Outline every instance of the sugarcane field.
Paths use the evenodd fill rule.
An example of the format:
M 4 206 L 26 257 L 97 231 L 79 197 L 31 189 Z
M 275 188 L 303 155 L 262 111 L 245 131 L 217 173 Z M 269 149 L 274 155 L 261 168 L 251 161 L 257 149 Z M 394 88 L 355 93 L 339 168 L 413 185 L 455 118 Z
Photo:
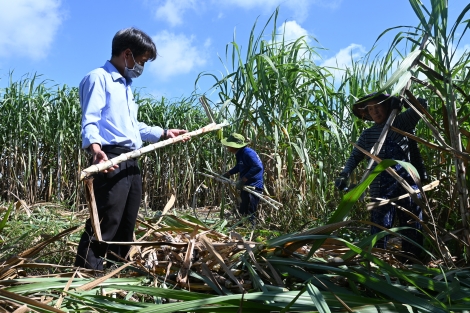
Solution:
M 253 22 L 248 43 L 229 38 L 225 54 L 219 57 L 227 71 L 223 73 L 201 72 L 194 80 L 196 85 L 206 82 L 212 87 L 177 98 L 156 97 L 130 84 L 142 73 L 145 63 L 160 57 L 158 40 L 133 27 L 120 30 L 103 46 L 113 43 L 111 60 L 97 70 L 84 69 L 76 86 L 53 84 L 37 73 L 10 80 L 0 94 L 0 312 L 320 312 L 431 312 L 470 312 L 470 204 L 469 200 L 470 122 L 470 47 L 468 43 L 470 23 L 469 3 L 455 15 L 454 2 L 442 0 L 408 1 L 416 16 L 414 26 L 400 26 L 399 16 L 394 27 L 376 31 L 377 42 L 388 45 L 386 50 L 371 50 L 339 73 L 334 66 L 321 66 L 317 55 L 321 45 L 304 37 L 286 42 L 279 33 L 281 6 Z M 133 49 L 131 37 L 139 38 Z

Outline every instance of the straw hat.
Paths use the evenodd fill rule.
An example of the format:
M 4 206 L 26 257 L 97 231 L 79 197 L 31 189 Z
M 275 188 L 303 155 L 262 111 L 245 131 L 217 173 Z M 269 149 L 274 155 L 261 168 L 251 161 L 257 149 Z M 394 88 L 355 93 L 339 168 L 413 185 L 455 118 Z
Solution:
M 390 106 L 391 106 L 392 102 L 392 99 L 396 98 L 398 100 L 397 98 L 388 94 L 383 94 L 371 93 L 361 98 L 355 103 L 353 105 L 352 110 L 354 115 L 361 119 L 366 120 L 372 121 L 371 117 L 368 113 L 367 106 L 370 101 L 376 101 L 385 105 Z
M 249 144 L 251 140 L 245 139 L 246 138 L 242 135 L 237 133 L 232 133 L 230 136 L 221 140 L 222 145 L 235 148 L 241 148 Z

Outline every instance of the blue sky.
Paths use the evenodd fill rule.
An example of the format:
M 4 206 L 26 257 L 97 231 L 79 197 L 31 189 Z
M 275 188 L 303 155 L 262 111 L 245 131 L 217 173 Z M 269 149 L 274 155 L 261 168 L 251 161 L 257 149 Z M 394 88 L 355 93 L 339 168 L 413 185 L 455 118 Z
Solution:
M 43 79 L 51 80 L 50 84 L 77 86 L 85 74 L 95 68 L 103 65 L 110 57 L 112 36 L 120 29 L 132 26 L 142 29 L 154 39 L 159 55 L 156 61 L 146 65 L 144 74 L 134 82 L 134 86 L 145 88 L 144 92 L 160 97 L 175 98 L 190 94 L 194 89 L 194 83 L 199 73 L 206 72 L 218 75 L 225 70 L 219 58 L 225 59 L 225 46 L 232 41 L 235 32 L 237 43 L 243 47 L 247 46 L 249 32 L 257 18 L 259 28 L 264 25 L 277 6 L 280 6 L 279 27 L 284 23 L 290 39 L 305 35 L 316 37 L 318 44 L 311 39 L 310 44 L 326 49 L 319 50 L 322 59 L 318 60 L 318 64 L 347 66 L 351 54 L 358 59 L 370 49 L 381 32 L 390 27 L 402 25 L 418 26 L 418 21 L 408 0 L 252 0 L 58 0 L 0 0 L 0 87 L 5 87 L 8 82 L 9 72 L 13 71 L 15 80 L 26 74 L 41 74 Z M 451 14 L 459 13 L 467 1 L 452 0 L 450 10 Z M 205 81 L 199 87 L 199 92 L 205 92 L 211 81 Z M 384 48 L 390 43 L 390 37 L 380 41 Z M 272 31 L 268 27 L 267 36 Z

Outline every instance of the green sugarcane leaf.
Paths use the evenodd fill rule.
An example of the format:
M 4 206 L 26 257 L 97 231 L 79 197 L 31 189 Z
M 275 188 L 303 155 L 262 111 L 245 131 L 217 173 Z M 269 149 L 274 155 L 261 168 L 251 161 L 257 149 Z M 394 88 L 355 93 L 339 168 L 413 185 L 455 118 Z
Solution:
M 51 279 L 36 279 L 37 282 L 24 284 L 10 287 L 6 288 L 6 290 L 17 293 L 30 293 L 42 291 L 53 290 L 63 290 L 68 283 L 68 279 L 61 279 L 53 278 Z M 111 278 L 100 284 L 100 287 L 111 285 L 128 284 L 137 284 L 141 282 L 141 279 L 135 278 Z M 91 279 L 74 279 L 69 288 L 76 288 L 81 286 L 91 281 Z M 26 280 L 24 279 L 19 280 L 19 282 L 23 282 Z
M 12 202 L 8 207 L 8 208 L 3 217 L 0 223 L 0 232 L 2 231 L 7 224 L 8 219 L 14 206 L 14 205 Z
M 319 313 L 331 313 L 331 311 L 322 294 L 319 289 L 310 283 L 307 283 L 307 290 L 315 306 Z
M 251 265 L 246 259 L 244 256 L 241 256 L 241 259 L 244 264 L 246 267 L 253 281 L 260 291 L 264 292 L 268 292 L 268 291 L 263 281 L 259 276 Z
M 399 80 L 401 84 L 404 83 L 400 81 L 400 78 L 406 74 L 407 75 L 411 75 L 409 72 L 410 68 L 413 64 L 416 59 L 420 56 L 422 50 L 418 49 L 417 49 L 413 51 L 402 61 L 397 69 L 385 83 L 381 86 L 379 91 L 376 92 L 380 93 L 384 92 L 396 84 Z
M 72 293 L 66 293 L 71 297 L 73 297 L 81 301 L 76 303 L 86 304 L 94 308 L 100 308 L 104 309 L 109 312 L 128 312 L 137 311 L 148 307 L 153 304 L 141 302 L 129 301 L 117 298 L 107 296 L 93 295 L 84 295 Z M 65 302 L 69 299 L 65 298 Z
M 160 297 L 173 299 L 185 301 L 189 301 L 205 299 L 209 299 L 219 297 L 214 295 L 192 292 L 181 290 L 170 289 L 150 287 L 130 285 L 126 286 L 118 285 L 110 285 L 106 288 L 112 288 L 119 289 L 141 293 Z

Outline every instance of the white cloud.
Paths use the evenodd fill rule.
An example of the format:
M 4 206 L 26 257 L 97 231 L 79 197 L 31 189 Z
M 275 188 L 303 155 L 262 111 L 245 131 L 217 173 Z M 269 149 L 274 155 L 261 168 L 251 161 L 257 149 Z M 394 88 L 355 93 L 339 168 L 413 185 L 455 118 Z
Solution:
M 356 61 L 365 55 L 366 51 L 365 47 L 361 45 L 357 44 L 350 44 L 348 47 L 341 49 L 335 56 L 325 60 L 321 64 L 321 66 L 326 67 L 330 67 L 330 72 L 335 76 L 335 80 L 341 78 L 343 71 L 352 65 L 352 60 Z
M 13 55 L 29 57 L 36 60 L 46 57 L 52 43 L 59 27 L 63 19 L 63 16 L 60 10 L 61 0 L 1 0 L 0 5 L 0 55 L 5 56 Z
M 295 20 L 304 21 L 308 14 L 308 9 L 311 3 L 309 0 L 292 0 L 288 1 L 282 0 L 259 0 L 255 1 L 251 0 L 225 0 L 224 4 L 229 4 L 238 6 L 248 10 L 255 9 L 261 9 L 265 13 L 272 13 L 277 6 L 285 7 L 293 11 Z
M 283 0 L 260 0 L 256 1 L 250 0 L 226 0 L 225 3 L 229 4 L 233 4 L 242 7 L 246 9 L 251 9 L 260 7 L 265 8 L 270 11 L 273 7 L 274 8 L 283 2 L 285 1 Z M 297 2 L 297 0 L 293 0 L 293 2 Z M 303 2 L 305 1 L 300 0 Z
M 196 9 L 196 4 L 195 0 L 166 0 L 163 6 L 158 7 L 156 10 L 156 17 L 159 19 L 167 20 L 171 26 L 182 25 L 184 12 L 190 9 Z
M 341 4 L 343 0 L 314 0 L 313 3 L 314 4 L 318 6 L 325 7 L 332 9 L 338 9 Z
M 311 41 L 311 37 L 309 35 L 308 31 L 300 26 L 296 21 L 289 21 L 284 23 L 278 27 L 276 36 L 275 41 L 279 43 L 284 40 L 285 44 L 289 44 L 294 42 L 302 37 L 303 41 L 299 42 L 302 46 L 299 51 L 303 58 L 309 58 L 313 60 L 320 59 L 317 55 L 309 52 L 308 45 Z
M 310 6 L 312 5 L 326 7 L 333 9 L 335 9 L 339 7 L 343 0 L 288 0 L 290 1 L 282 0 L 225 0 L 224 4 L 229 4 L 236 5 L 243 8 L 248 9 L 262 9 L 265 13 L 269 13 L 273 11 L 277 6 L 285 7 L 291 10 L 294 14 L 294 19 L 302 22 L 307 18 Z
M 152 37 L 157 47 L 158 52 L 158 56 L 155 62 L 150 63 L 150 71 L 160 78 L 165 80 L 170 77 L 188 73 L 193 70 L 204 66 L 207 62 L 206 50 L 210 45 L 210 39 L 205 40 L 203 48 L 196 46 L 194 36 L 188 37 L 182 34 L 177 34 L 166 31 L 163 31 Z
M 283 40 L 282 39 L 284 35 L 284 38 L 285 42 L 292 42 L 297 40 L 298 38 L 303 37 L 305 41 L 309 42 L 310 40 L 311 39 L 307 36 L 309 35 L 307 30 L 303 28 L 295 21 L 287 21 L 289 22 L 284 22 L 277 30 L 278 34 L 276 39 L 278 42 Z
M 332 9 L 337 9 L 341 4 L 343 0 L 257 0 L 226 0 L 222 1 L 218 0 L 211 0 L 209 5 L 206 1 L 186 0 L 165 0 L 163 5 L 157 5 L 155 15 L 158 19 L 165 20 L 169 22 L 171 26 L 181 25 L 184 20 L 184 14 L 189 10 L 196 11 L 200 10 L 204 5 L 221 6 L 221 7 L 234 6 L 240 7 L 249 10 L 253 9 L 260 10 L 268 14 L 273 12 L 276 7 L 281 6 L 282 8 L 286 8 L 292 11 L 294 19 L 302 22 L 307 18 L 310 6 L 315 6 L 326 7 Z M 220 19 L 224 17 L 226 13 L 220 12 L 216 18 Z M 154 0 L 153 4 L 162 2 Z
M 342 49 L 333 57 L 326 60 L 320 65 L 330 67 L 336 67 L 344 69 L 352 64 L 352 59 L 357 59 L 363 56 L 366 52 L 365 48 L 361 45 L 357 44 L 351 44 L 347 47 Z
M 212 42 L 211 38 L 207 38 L 204 43 L 204 46 L 207 50 L 207 48 L 211 47 Z

